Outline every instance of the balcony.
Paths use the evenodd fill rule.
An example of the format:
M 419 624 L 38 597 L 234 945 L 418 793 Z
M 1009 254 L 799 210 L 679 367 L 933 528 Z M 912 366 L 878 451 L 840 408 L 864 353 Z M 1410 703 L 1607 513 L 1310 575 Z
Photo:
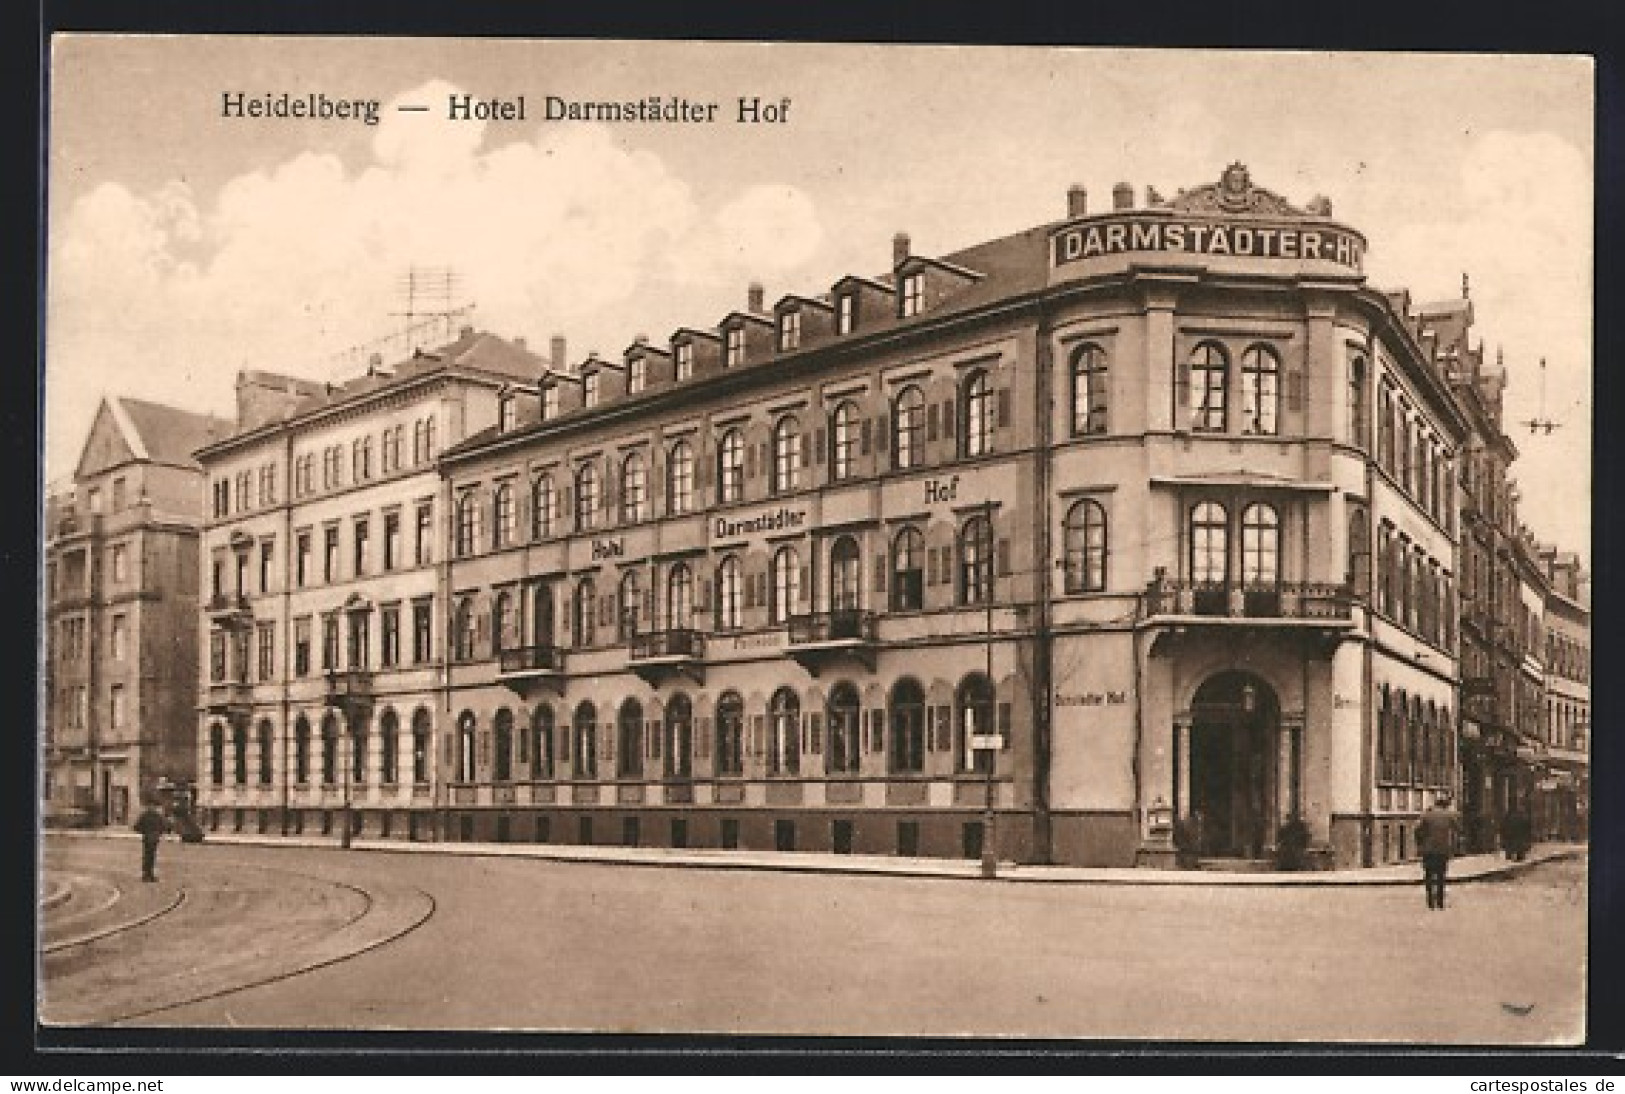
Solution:
M 498 681 L 523 698 L 528 698 L 530 693 L 539 686 L 549 687 L 562 697 L 564 684 L 563 665 L 563 650 L 550 643 L 542 643 L 499 651 Z
M 248 625 L 252 620 L 252 612 L 247 598 L 241 594 L 215 594 L 205 603 L 205 610 L 211 622 L 226 628 L 232 628 Z
M 675 628 L 633 635 L 629 643 L 628 668 L 656 688 L 664 679 L 680 674 L 700 686 L 704 684 L 704 635 L 690 628 Z
M 853 609 L 841 609 L 835 611 L 794 616 L 789 620 L 787 653 L 815 677 L 827 663 L 842 659 L 852 659 L 862 664 L 870 671 L 874 671 L 877 640 L 876 614 L 872 612 Z
M 209 684 L 206 692 L 205 709 L 209 714 L 224 715 L 231 718 L 242 717 L 246 718 L 251 712 L 253 704 L 252 685 L 245 681 L 222 681 Z
M 1353 629 L 1355 597 L 1349 585 L 1299 582 L 1263 585 L 1217 582 L 1181 582 L 1162 580 L 1153 582 L 1141 596 L 1141 619 L 1162 628 L 1153 645 L 1153 653 L 1168 640 L 1192 633 L 1212 633 L 1212 628 L 1231 628 L 1255 633 L 1262 628 L 1288 632 L 1297 631 L 1327 640 L 1327 653 L 1346 631 Z
M 364 716 L 371 709 L 374 693 L 373 672 L 364 669 L 330 670 L 326 676 L 325 705 L 341 709 L 352 719 Z

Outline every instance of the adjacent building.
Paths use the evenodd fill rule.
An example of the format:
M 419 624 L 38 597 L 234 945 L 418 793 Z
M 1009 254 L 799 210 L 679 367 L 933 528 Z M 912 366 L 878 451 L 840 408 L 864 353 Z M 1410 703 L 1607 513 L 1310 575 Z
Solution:
M 1589 764 L 1591 618 L 1589 577 L 1576 554 L 1545 547 L 1539 555 L 1548 579 L 1548 593 L 1544 608 L 1546 714 L 1542 768 L 1536 789 L 1533 825 L 1536 839 L 1580 840 L 1587 837 L 1590 793 Z
M 1236 163 L 1215 183 L 1137 207 L 1127 185 L 1096 215 L 1076 187 L 1058 221 L 942 257 L 916 254 L 899 234 L 888 270 L 767 301 L 759 288 L 722 320 L 529 378 L 493 427 L 448 450 L 441 462 L 451 509 L 448 824 L 452 838 L 975 856 L 991 838 L 1004 858 L 1104 865 L 1269 857 L 1288 822 L 1301 821 L 1319 861 L 1354 866 L 1411 857 L 1407 836 L 1431 792 L 1455 787 L 1457 767 L 1456 457 L 1471 430 L 1409 299 L 1364 284 L 1364 238 L 1318 198 L 1301 208 L 1262 188 Z
M 195 719 L 201 471 L 191 452 L 225 429 L 225 423 L 173 407 L 124 397 L 107 397 L 99 406 L 69 487 L 48 495 L 45 510 L 43 789 L 46 820 L 120 825 L 132 819 L 144 795 L 165 787 L 183 787 L 195 777 Z
M 203 611 L 192 620 L 202 661 L 195 694 L 199 801 L 210 827 L 233 831 L 393 835 L 424 839 L 435 835 L 436 740 L 443 738 L 446 510 L 436 459 L 441 449 L 497 422 L 498 393 L 517 378 L 535 378 L 542 363 L 518 344 L 466 327 L 454 342 L 388 366 L 376 357 L 365 376 L 333 386 L 259 371 L 239 374 L 235 428 L 197 451 L 208 489 L 201 548 Z

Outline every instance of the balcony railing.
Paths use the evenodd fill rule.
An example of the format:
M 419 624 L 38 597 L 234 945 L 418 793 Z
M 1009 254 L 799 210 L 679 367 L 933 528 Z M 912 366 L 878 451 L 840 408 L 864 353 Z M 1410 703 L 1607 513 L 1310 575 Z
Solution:
M 546 672 L 559 673 L 563 668 L 563 653 L 559 647 L 549 643 L 502 650 L 499 655 L 499 674 L 506 675 Z
M 1144 615 L 1150 617 L 1173 615 L 1225 618 L 1314 620 L 1347 620 L 1352 616 L 1353 592 L 1348 585 L 1324 583 L 1285 583 L 1251 585 L 1221 582 L 1183 582 L 1164 581 L 1152 583 L 1142 596 Z
M 230 713 L 252 707 L 252 685 L 244 681 L 221 681 L 208 684 L 206 695 L 207 710 L 211 713 Z
M 666 658 L 680 658 L 699 659 L 704 656 L 704 637 L 702 633 L 689 628 L 677 628 L 634 635 L 629 644 L 629 658 L 633 661 L 643 661 Z
M 247 597 L 240 594 L 214 594 L 205 604 L 205 609 L 211 620 L 222 625 L 229 626 L 251 619 L 251 611 Z
M 789 641 L 792 646 L 814 643 L 843 642 L 874 643 L 876 639 L 876 617 L 875 612 L 851 609 L 843 609 L 828 612 L 791 616 L 788 628 Z
M 331 670 L 326 675 L 328 705 L 341 705 L 347 702 L 367 702 L 372 699 L 374 692 L 373 672 L 365 669 Z

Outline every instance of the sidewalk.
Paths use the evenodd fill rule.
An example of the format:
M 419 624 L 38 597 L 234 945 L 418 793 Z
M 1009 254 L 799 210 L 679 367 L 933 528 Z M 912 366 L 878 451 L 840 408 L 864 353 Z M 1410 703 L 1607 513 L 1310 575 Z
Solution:
M 563 862 L 675 868 L 732 869 L 809 873 L 980 880 L 980 863 L 974 860 L 706 849 L 675 849 L 518 843 L 414 842 L 362 838 L 352 842 L 353 851 L 527 858 Z M 1069 884 L 1265 886 L 1283 887 L 1306 886 L 1419 885 L 1420 862 L 1358 869 L 1293 873 L 1044 866 L 999 862 L 997 879 L 1010 882 Z M 1544 862 L 1585 855 L 1584 844 L 1537 844 L 1523 862 L 1513 862 L 1498 854 L 1463 855 L 1451 861 L 1450 878 L 1454 883 L 1502 879 Z M 286 836 L 237 833 L 209 833 L 205 844 L 339 849 L 338 837 Z M 137 839 L 132 831 L 67 830 L 48 834 L 76 838 Z

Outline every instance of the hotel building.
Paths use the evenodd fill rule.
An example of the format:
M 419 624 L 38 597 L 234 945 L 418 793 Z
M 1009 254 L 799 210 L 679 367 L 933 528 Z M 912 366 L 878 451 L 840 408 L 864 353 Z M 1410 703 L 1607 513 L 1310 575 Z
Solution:
M 1319 197 L 1298 208 L 1232 164 L 1217 182 L 1137 205 L 1126 183 L 1099 214 L 1074 187 L 1060 220 L 937 258 L 897 236 L 889 270 L 768 302 L 753 285 L 741 310 L 657 342 L 640 337 L 619 356 L 535 370 L 500 393 L 501 410 L 440 457 L 451 542 L 444 583 L 449 658 L 441 693 L 407 689 L 443 733 L 445 834 L 452 838 L 976 857 L 990 838 L 1002 858 L 1095 866 L 1269 858 L 1290 821 L 1302 821 L 1313 861 L 1350 867 L 1413 857 L 1407 836 L 1432 791 L 1457 788 L 1456 457 L 1469 431 L 1445 365 L 1405 294 L 1374 291 L 1362 273 L 1366 241 Z M 342 508 L 283 520 L 282 536 L 354 517 Z M 285 609 L 313 620 L 348 608 L 324 582 L 324 601 Z M 317 681 L 308 697 L 282 699 L 284 718 L 320 701 Z M 379 607 L 385 592 L 364 587 L 360 606 Z M 230 568 L 230 538 L 210 542 Z
M 201 554 L 204 604 L 197 637 L 202 661 L 197 693 L 199 802 L 212 829 L 261 832 L 434 836 L 435 741 L 443 723 L 445 510 L 435 458 L 441 449 L 497 422 L 498 392 L 517 377 L 537 376 L 543 362 L 518 345 L 466 327 L 452 343 L 388 367 L 377 357 L 365 376 L 337 386 L 257 371 L 238 374 L 236 430 L 198 450 L 208 488 Z

